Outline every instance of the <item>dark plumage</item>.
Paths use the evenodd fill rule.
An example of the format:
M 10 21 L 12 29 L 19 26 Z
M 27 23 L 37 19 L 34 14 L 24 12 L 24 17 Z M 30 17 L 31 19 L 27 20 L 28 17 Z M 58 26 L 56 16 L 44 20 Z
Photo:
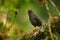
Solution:
M 42 24 L 41 20 L 34 14 L 32 10 L 28 10 L 28 13 L 31 24 L 35 27 L 38 26 L 40 27 Z

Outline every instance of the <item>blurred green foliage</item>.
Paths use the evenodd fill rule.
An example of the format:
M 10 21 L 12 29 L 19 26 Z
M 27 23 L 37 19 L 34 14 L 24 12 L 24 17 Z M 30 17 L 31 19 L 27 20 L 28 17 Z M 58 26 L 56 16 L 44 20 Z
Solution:
M 15 40 L 19 37 L 21 37 L 25 34 L 27 34 L 31 33 L 34 29 L 34 28 L 31 24 L 29 20 L 28 14 L 25 12 L 30 9 L 34 11 L 36 15 L 40 18 L 43 24 L 46 24 L 48 19 L 48 16 L 47 11 L 45 5 L 42 5 L 39 0 L 0 0 L 0 17 L 0 21 L 4 18 L 6 17 L 2 16 L 1 15 L 7 14 L 7 18 L 6 16 L 7 21 L 6 26 L 7 24 L 9 28 L 11 24 L 13 27 L 9 30 L 7 34 L 13 38 L 15 38 L 12 40 Z M 58 15 L 55 9 L 52 4 L 48 1 L 48 5 L 52 16 L 58 16 Z M 60 11 L 60 0 L 52 0 L 56 5 Z M 18 30 L 18 35 L 20 36 L 17 36 L 15 33 L 14 35 L 15 31 L 14 32 L 15 29 L 13 28 L 17 28 Z M 18 10 L 18 14 L 15 19 L 15 10 Z M 0 30 L 1 28 L 2 26 L 3 28 L 3 23 L 0 22 Z M 21 32 L 22 30 L 22 34 Z M 7 12 L 7 13 L 6 14 L 6 12 Z M 13 21 L 14 21 L 14 22 L 13 23 Z

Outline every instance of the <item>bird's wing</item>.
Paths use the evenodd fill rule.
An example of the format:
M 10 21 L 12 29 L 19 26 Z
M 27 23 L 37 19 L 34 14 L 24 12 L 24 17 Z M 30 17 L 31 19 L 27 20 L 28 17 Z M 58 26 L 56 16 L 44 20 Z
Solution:
M 40 19 L 35 17 L 34 19 L 39 23 L 41 23 L 41 20 Z

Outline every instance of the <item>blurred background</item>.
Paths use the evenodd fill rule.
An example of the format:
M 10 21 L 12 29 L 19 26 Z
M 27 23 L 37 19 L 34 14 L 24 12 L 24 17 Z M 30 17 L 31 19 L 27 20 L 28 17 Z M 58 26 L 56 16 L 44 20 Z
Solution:
M 12 40 L 16 40 L 17 38 L 20 38 L 26 34 L 28 34 L 32 32 L 34 29 L 33 25 L 30 23 L 29 17 L 27 12 L 29 9 L 33 10 L 34 13 L 39 17 L 39 19 L 41 19 L 42 22 L 43 23 L 43 25 L 47 23 L 47 19 L 48 19 L 48 14 L 47 14 L 47 11 L 45 5 L 40 2 L 40 0 L 0 0 L 0 35 L 2 33 L 2 31 L 5 31 L 5 27 L 6 27 L 6 29 L 9 29 L 9 31 L 6 32 L 6 33 L 9 37 L 14 38 Z M 57 12 L 51 3 L 51 2 L 48 1 L 48 5 L 52 16 L 57 16 L 58 15 Z M 56 5 L 60 11 L 60 0 L 52 0 Z M 15 11 L 17 10 L 18 12 L 15 18 Z M 10 26 L 13 26 L 10 28 Z M 10 29 L 9 28 L 10 28 Z M 2 30 L 3 29 L 3 30 Z

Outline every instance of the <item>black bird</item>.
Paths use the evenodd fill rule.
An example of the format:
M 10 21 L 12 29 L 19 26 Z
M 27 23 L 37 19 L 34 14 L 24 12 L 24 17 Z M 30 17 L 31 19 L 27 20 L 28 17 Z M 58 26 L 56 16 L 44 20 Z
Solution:
M 32 10 L 28 10 L 28 13 L 31 24 L 35 27 L 38 26 L 39 28 L 42 24 L 41 20 L 36 16 Z

